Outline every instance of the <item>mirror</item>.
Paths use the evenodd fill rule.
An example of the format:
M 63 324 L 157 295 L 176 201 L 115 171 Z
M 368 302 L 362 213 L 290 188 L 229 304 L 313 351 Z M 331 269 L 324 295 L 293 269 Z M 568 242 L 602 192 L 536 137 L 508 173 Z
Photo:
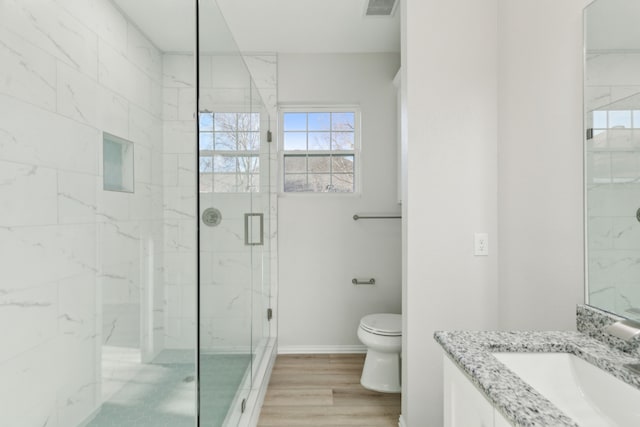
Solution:
M 588 304 L 628 318 L 640 319 L 640 25 L 640 2 L 636 0 L 594 0 L 585 10 L 585 74 L 584 78 L 585 140 L 585 205 L 587 282 L 586 299 Z

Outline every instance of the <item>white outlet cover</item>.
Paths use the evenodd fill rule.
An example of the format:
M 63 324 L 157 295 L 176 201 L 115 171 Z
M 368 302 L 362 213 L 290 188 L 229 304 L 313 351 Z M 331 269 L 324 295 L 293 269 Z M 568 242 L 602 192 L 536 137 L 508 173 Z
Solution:
M 488 237 L 488 233 L 474 233 L 474 255 L 479 256 L 488 256 L 489 254 Z

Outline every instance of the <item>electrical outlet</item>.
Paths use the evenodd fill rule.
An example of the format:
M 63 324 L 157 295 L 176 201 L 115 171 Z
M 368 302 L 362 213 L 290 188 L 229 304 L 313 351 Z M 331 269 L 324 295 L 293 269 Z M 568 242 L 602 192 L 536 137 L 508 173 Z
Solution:
M 489 256 L 488 237 L 488 233 L 475 233 L 474 238 L 474 256 Z

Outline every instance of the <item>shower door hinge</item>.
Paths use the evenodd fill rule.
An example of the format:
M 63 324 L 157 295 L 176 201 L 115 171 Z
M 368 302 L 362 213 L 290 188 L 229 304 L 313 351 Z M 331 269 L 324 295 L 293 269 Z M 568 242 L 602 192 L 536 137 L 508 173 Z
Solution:
M 586 131 L 586 139 L 589 140 L 593 139 L 594 135 L 594 129 L 592 128 L 588 128 Z
M 271 308 L 268 308 L 267 311 L 267 319 L 268 321 L 272 320 L 273 316 L 273 312 Z
M 267 133 L 267 142 L 270 143 L 272 142 L 272 134 L 271 130 L 268 130 Z
M 243 399 L 241 403 L 241 413 L 244 413 L 246 409 L 246 399 Z

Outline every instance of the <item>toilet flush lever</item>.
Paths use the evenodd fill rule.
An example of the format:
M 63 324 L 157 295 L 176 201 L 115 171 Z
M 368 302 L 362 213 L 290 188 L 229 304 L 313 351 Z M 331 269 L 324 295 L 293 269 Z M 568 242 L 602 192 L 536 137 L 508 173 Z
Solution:
M 372 278 L 368 280 L 360 280 L 356 278 L 353 278 L 352 280 L 352 284 L 357 285 L 373 285 L 375 284 L 375 280 L 376 279 Z

